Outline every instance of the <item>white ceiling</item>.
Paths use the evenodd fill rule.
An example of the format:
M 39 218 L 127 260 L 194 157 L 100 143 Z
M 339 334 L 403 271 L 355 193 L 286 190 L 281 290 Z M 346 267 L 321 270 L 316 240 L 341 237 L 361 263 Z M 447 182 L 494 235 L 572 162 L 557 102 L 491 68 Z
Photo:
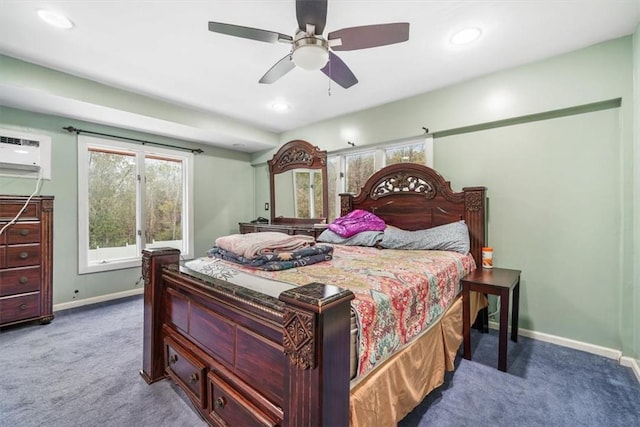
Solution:
M 127 128 L 148 131 L 171 136 L 173 124 L 179 136 L 248 151 L 270 148 L 270 143 L 261 135 L 272 134 L 276 142 L 278 133 L 322 120 L 401 99 L 502 69 L 534 61 L 633 33 L 640 19 L 640 0 L 511 0 L 489 1 L 329 0 L 325 33 L 352 26 L 396 22 L 410 22 L 410 40 L 404 43 L 364 50 L 337 52 L 360 82 L 346 91 L 334 83 L 328 96 L 329 80 L 322 72 L 295 69 L 272 85 L 257 84 L 260 77 L 290 50 L 288 45 L 265 43 L 208 32 L 208 20 L 270 30 L 293 36 L 297 26 L 294 0 L 186 0 L 182 1 L 118 0 L 54 1 L 0 0 L 0 53 L 9 56 L 172 104 L 182 109 L 193 110 L 198 119 L 188 124 L 138 112 L 132 116 L 126 112 L 106 110 L 100 103 L 39 92 L 0 81 L 0 104 Z M 40 7 L 62 12 L 76 25 L 70 30 L 55 29 L 42 22 L 35 13 Z M 454 31 L 475 25 L 483 30 L 482 38 L 470 45 L 456 48 L 448 42 Z M 279 113 L 269 107 L 276 101 L 284 101 L 292 107 L 286 113 Z M 237 126 L 246 124 L 255 136 L 239 136 Z M 234 123 L 234 132 L 226 131 L 220 117 Z

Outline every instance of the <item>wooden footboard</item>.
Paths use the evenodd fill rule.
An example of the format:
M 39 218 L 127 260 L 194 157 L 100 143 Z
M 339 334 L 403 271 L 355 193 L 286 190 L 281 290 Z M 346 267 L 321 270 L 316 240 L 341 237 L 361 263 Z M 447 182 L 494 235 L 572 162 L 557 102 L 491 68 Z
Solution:
M 284 292 L 276 299 L 183 269 L 178 266 L 180 252 L 174 249 L 143 250 L 144 305 L 143 378 L 149 383 L 170 377 L 182 388 L 209 424 L 218 425 L 346 426 L 349 422 L 349 337 L 351 292 L 336 287 L 313 283 Z

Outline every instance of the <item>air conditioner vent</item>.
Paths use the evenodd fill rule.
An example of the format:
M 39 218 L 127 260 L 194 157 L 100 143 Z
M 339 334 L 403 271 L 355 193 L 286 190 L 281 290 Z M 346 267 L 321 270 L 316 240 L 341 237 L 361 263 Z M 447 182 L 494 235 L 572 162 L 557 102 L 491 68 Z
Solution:
M 5 136 L 0 136 L 0 143 L 11 144 L 16 145 L 36 147 L 39 147 L 40 143 L 39 141 L 35 140 L 28 139 L 22 138 L 17 138 Z

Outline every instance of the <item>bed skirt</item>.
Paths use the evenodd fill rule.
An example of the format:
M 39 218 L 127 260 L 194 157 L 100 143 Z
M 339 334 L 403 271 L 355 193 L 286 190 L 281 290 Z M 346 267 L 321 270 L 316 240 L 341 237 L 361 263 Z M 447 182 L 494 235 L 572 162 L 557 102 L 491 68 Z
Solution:
M 445 371 L 453 371 L 457 352 L 463 340 L 462 321 L 462 299 L 460 295 L 438 322 L 408 346 L 399 351 L 359 382 L 355 382 L 350 393 L 350 427 L 394 426 L 424 399 L 428 393 L 443 383 Z M 475 321 L 478 311 L 487 306 L 486 296 L 471 291 L 471 324 Z M 425 373 L 419 376 L 415 373 Z

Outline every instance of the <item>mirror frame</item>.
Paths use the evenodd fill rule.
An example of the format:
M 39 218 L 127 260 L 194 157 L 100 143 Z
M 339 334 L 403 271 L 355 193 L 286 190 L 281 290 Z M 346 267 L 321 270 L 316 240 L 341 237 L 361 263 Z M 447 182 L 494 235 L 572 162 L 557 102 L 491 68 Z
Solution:
M 313 224 L 326 222 L 328 215 L 328 186 L 327 163 L 327 152 L 322 150 L 306 141 L 302 140 L 293 140 L 284 144 L 274 155 L 272 159 L 267 162 L 269 171 L 270 183 L 271 223 L 276 224 L 290 223 L 299 224 Z M 322 180 L 322 217 L 318 218 L 298 218 L 276 217 L 275 190 L 275 175 L 281 173 L 291 170 L 300 169 L 314 169 L 321 170 Z

